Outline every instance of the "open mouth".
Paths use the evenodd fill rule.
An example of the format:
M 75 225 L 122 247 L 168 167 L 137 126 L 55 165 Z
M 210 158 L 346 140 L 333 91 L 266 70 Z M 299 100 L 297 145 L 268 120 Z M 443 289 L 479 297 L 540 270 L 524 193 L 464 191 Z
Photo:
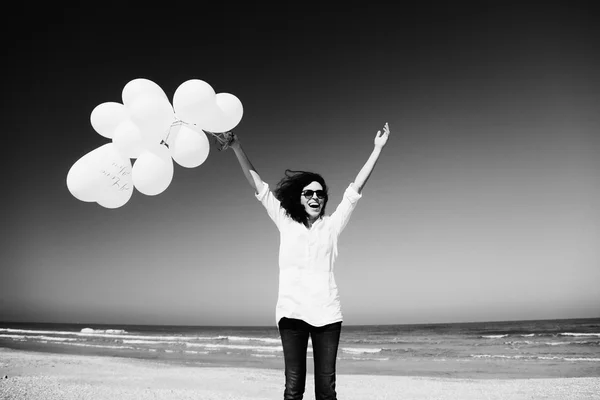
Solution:
M 315 202 L 311 203 L 308 204 L 310 208 L 314 209 L 318 209 L 319 207 L 319 203 L 313 203 Z

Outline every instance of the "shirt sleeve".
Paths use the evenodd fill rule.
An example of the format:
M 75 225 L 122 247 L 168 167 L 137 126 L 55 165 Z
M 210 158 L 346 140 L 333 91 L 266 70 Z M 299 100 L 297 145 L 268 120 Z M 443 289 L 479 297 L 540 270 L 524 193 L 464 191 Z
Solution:
M 279 229 L 282 221 L 285 217 L 285 212 L 281 206 L 280 202 L 274 195 L 270 190 L 269 185 L 263 181 L 263 187 L 260 193 L 254 195 L 261 203 L 265 208 L 268 214 L 278 228 Z
M 362 194 L 355 191 L 351 183 L 344 193 L 342 200 L 336 209 L 331 215 L 332 225 L 337 235 L 341 233 L 347 224 L 352 213 L 356 206 L 359 199 L 362 198 Z

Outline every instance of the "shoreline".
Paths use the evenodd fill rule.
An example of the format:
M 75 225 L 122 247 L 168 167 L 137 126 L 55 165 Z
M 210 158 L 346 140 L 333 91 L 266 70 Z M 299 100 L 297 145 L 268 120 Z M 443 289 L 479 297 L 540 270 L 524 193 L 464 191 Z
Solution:
M 600 318 L 579 320 L 519 321 L 491 323 L 420 325 L 348 326 L 340 339 L 337 368 L 338 374 L 442 377 L 473 379 L 518 379 L 600 377 Z M 29 323 L 15 324 L 0 323 L 0 347 L 26 351 L 37 351 L 61 354 L 93 355 L 165 361 L 174 365 L 254 368 L 280 371 L 284 369 L 283 349 L 277 333 L 272 327 L 183 326 L 67 324 Z M 313 367 L 312 354 L 309 347 L 307 371 Z
M 540 379 L 600 377 L 600 367 L 595 364 L 566 365 L 547 362 L 545 367 L 538 364 L 534 365 L 527 361 L 488 360 L 484 359 L 466 361 L 456 360 L 439 361 L 406 359 L 393 362 L 337 360 L 337 375 L 380 376 L 407 377 L 489 380 L 504 379 Z M 102 357 L 163 363 L 173 367 L 198 368 L 237 368 L 279 371 L 284 369 L 283 358 L 254 358 L 217 355 L 203 355 L 201 359 L 192 356 L 183 358 L 177 354 L 169 354 L 162 352 L 133 351 L 116 353 L 108 349 L 80 348 L 76 347 L 66 348 L 58 344 L 13 343 L 6 347 L 0 340 L 0 354 L 3 349 L 17 351 L 55 355 L 90 357 Z M 312 374 L 313 368 L 312 359 L 310 355 L 307 364 L 307 372 Z
M 8 400 L 25 399 L 37 400 L 70 399 L 196 399 L 269 400 L 281 399 L 283 395 L 284 377 L 283 370 L 237 367 L 191 366 L 178 365 L 160 360 L 139 359 L 92 355 L 81 355 L 46 353 L 0 348 L 0 398 Z M 359 375 L 338 373 L 337 380 L 338 398 L 348 400 L 405 398 L 416 399 L 434 399 L 462 400 L 501 399 L 508 400 L 540 398 L 561 400 L 600 399 L 600 377 L 519 379 L 475 379 L 420 376 Z M 314 398 L 313 376 L 310 372 L 307 376 L 305 399 Z

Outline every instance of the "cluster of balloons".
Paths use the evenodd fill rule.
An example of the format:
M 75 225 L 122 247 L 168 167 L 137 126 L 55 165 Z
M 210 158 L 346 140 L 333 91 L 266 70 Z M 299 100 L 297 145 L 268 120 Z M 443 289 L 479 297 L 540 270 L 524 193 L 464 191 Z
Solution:
M 174 170 L 173 161 L 183 167 L 194 168 L 205 162 L 210 150 L 210 145 L 206 132 L 218 138 L 218 134 L 232 130 L 241 120 L 244 111 L 240 100 L 231 93 L 216 93 L 207 82 L 197 79 L 191 79 L 181 84 L 174 93 L 172 104 L 160 86 L 148 79 L 138 78 L 127 83 L 122 90 L 122 103 L 114 102 L 101 103 L 93 109 L 90 118 L 91 125 L 97 133 L 112 141 L 87 153 L 73 164 L 67 175 L 67 186 L 73 197 L 85 202 L 95 202 L 106 208 L 118 208 L 127 203 L 133 194 L 134 188 L 143 194 L 152 196 L 162 193 L 172 182 Z

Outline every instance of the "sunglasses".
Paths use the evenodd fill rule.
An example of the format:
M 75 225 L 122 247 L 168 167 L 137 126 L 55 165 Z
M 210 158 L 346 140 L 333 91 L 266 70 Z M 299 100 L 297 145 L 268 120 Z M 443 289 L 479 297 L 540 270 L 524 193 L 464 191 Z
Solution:
M 323 190 L 319 190 L 313 191 L 315 190 L 304 190 L 302 193 L 303 196 L 308 200 L 312 198 L 315 193 L 318 199 L 324 199 L 325 197 L 325 191 Z

